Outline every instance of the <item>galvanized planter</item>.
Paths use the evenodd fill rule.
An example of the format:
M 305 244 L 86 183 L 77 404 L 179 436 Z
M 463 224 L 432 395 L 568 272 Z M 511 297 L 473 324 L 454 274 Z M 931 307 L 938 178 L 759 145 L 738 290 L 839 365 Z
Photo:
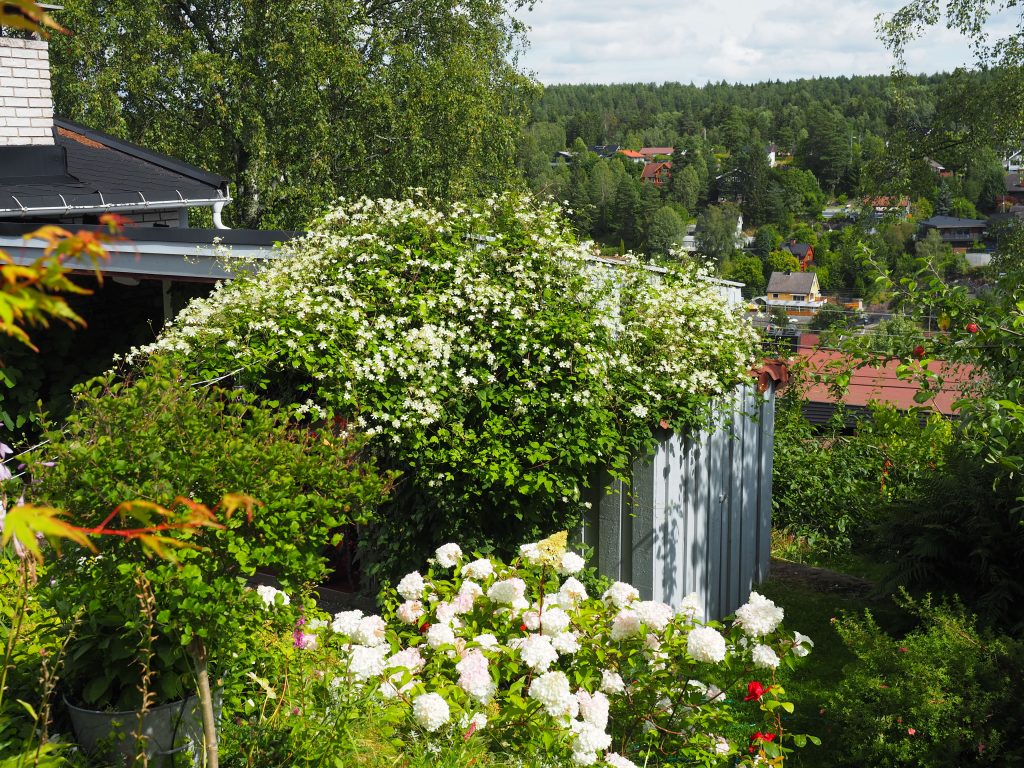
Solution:
M 634 463 L 631 484 L 625 487 L 604 472 L 592 485 L 590 514 L 577 536 L 594 550 L 595 564 L 602 575 L 636 585 L 643 599 L 661 600 L 674 606 L 691 591 L 699 594 L 707 618 L 721 618 L 745 603 L 752 587 L 767 576 L 770 556 L 772 463 L 774 427 L 774 389 L 758 395 L 754 386 L 743 386 L 716 408 L 713 428 L 691 436 L 663 435 L 652 458 Z

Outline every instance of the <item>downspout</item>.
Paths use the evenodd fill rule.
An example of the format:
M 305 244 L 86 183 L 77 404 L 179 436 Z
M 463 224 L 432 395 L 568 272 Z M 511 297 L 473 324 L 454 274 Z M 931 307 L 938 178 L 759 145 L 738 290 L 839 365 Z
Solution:
M 222 216 L 222 212 L 229 199 L 223 199 L 213 204 L 212 210 L 214 227 L 217 229 L 231 229 L 223 223 L 221 216 Z

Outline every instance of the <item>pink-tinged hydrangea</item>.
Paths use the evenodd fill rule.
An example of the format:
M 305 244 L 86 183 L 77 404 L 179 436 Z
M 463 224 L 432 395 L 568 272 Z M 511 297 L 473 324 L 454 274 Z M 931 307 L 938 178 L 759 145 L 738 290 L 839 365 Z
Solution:
M 519 650 L 520 656 L 526 665 L 535 671 L 544 672 L 557 660 L 558 655 L 549 638 L 541 635 L 531 635 L 523 639 Z
M 724 637 L 712 627 L 698 626 L 691 630 L 687 639 L 687 653 L 697 661 L 707 663 L 719 663 L 725 659 L 726 651 L 726 643 Z
M 358 683 L 373 677 L 379 676 L 385 671 L 387 654 L 390 650 L 389 646 L 382 644 L 374 647 L 359 645 L 353 645 L 349 662 L 349 672 Z
M 354 643 L 369 646 L 375 646 L 384 642 L 387 626 L 383 619 L 379 616 L 373 615 L 360 619 L 354 631 L 350 634 Z
M 610 703 L 608 697 L 603 693 L 599 691 L 592 694 L 580 689 L 577 693 L 577 700 L 579 704 L 579 716 L 586 722 L 602 730 L 606 729 L 608 721 Z
M 331 626 L 333 632 L 351 637 L 356 630 L 360 621 L 363 617 L 363 612 L 359 610 L 343 611 L 335 614 Z
M 810 652 L 810 648 L 813 648 L 814 644 L 811 638 L 797 631 L 794 634 L 794 645 L 792 650 L 793 654 L 799 657 L 806 657 Z
M 465 580 L 459 588 L 458 596 L 468 596 L 473 601 L 484 595 L 484 592 L 481 586 L 476 582 L 472 580 Z
M 454 645 L 455 641 L 455 637 L 453 629 L 448 624 L 432 624 L 428 629 L 426 633 L 427 644 L 432 648 L 438 648 L 444 645 Z
M 660 650 L 661 646 L 661 641 L 658 636 L 652 633 L 647 633 L 644 640 L 644 649 L 651 652 L 656 652 Z
M 467 579 L 483 580 L 494 574 L 494 570 L 493 565 L 489 559 L 485 558 L 480 558 L 462 566 L 461 573 Z
M 586 563 L 583 557 L 574 552 L 568 551 L 562 554 L 556 569 L 559 574 L 563 576 L 572 575 L 578 573 L 584 568 Z
M 451 625 L 458 613 L 457 609 L 453 603 L 449 601 L 439 603 L 435 610 L 435 623 Z
M 497 639 L 492 633 L 483 633 L 473 638 L 473 642 L 477 644 L 481 647 L 487 650 L 494 650 L 500 646 Z
M 678 608 L 677 614 L 689 622 L 702 621 L 704 616 L 703 606 L 703 602 L 696 592 L 691 592 L 682 599 Z
M 456 615 L 466 614 L 473 610 L 474 598 L 471 594 L 460 592 L 452 599 L 451 603 Z
M 725 702 L 725 692 L 714 684 L 709 684 L 705 693 L 705 698 L 708 703 L 720 704 Z
M 613 768 L 638 768 L 638 766 L 632 761 L 616 753 L 607 753 L 604 758 L 607 765 Z
M 769 599 L 755 592 L 751 592 L 748 602 L 737 610 L 735 624 L 741 627 L 746 634 L 752 637 L 758 637 L 769 634 L 775 630 L 784 618 L 784 610 Z
M 487 716 L 483 713 L 475 713 L 470 719 L 468 725 L 473 726 L 476 730 L 480 730 L 486 727 L 488 720 Z
M 666 603 L 655 601 L 641 601 L 631 606 L 645 625 L 656 632 L 663 632 L 674 617 L 673 609 Z
M 570 625 L 570 618 L 566 612 L 560 608 L 552 606 L 546 609 L 541 616 L 541 628 L 542 634 L 552 637 L 556 636 L 566 631 Z
M 714 750 L 716 754 L 723 755 L 728 755 L 731 751 L 731 746 L 727 739 L 718 735 L 717 737 L 714 737 Z
M 450 710 L 446 701 L 438 693 L 426 693 L 418 696 L 413 700 L 413 716 L 416 722 L 428 732 L 436 732 L 450 720 Z
M 469 650 L 456 665 L 456 669 L 459 673 L 458 685 L 479 703 L 486 704 L 490 701 L 496 689 L 489 673 L 488 661 L 480 650 Z
M 418 600 L 408 600 L 400 605 L 396 612 L 397 617 L 404 623 L 412 625 L 417 624 L 419 620 L 424 614 L 423 604 Z
M 631 585 L 623 582 L 616 582 L 603 594 L 603 599 L 606 604 L 613 605 L 618 608 L 624 608 L 631 602 L 639 600 L 640 596 L 638 590 Z
M 442 568 L 451 568 L 458 564 L 461 559 L 463 554 L 461 549 L 456 543 L 448 543 L 438 548 L 435 553 L 435 560 Z
M 552 671 L 543 674 L 534 679 L 530 685 L 528 696 L 541 704 L 549 715 L 555 718 L 565 718 L 574 717 L 578 709 L 578 703 L 576 697 L 571 693 L 569 681 L 565 674 L 560 671 Z
M 625 691 L 625 685 L 623 679 L 618 673 L 607 670 L 602 671 L 602 679 L 600 687 L 601 691 L 607 694 L 619 694 Z
M 514 606 L 524 599 L 526 584 L 522 579 L 515 577 L 508 579 L 498 581 L 491 585 L 487 592 L 487 597 L 496 603 L 507 605 Z
M 569 610 L 579 603 L 587 599 L 588 595 L 583 584 L 575 578 L 570 576 L 562 584 L 557 595 L 558 604 L 565 610 Z
M 413 571 L 403 577 L 397 586 L 398 593 L 406 600 L 413 600 L 420 599 L 425 588 L 425 582 L 421 574 L 417 571 Z
M 759 644 L 752 649 L 752 662 L 758 667 L 775 669 L 779 666 L 780 660 L 777 654 L 770 646 Z
M 551 638 L 552 645 L 560 655 L 570 655 L 579 651 L 581 646 L 578 638 L 576 634 L 570 631 L 565 631 Z
M 637 634 L 641 631 L 641 624 L 640 619 L 636 612 L 628 609 L 622 609 L 613 619 L 611 629 L 611 640 L 618 642 L 627 639 Z

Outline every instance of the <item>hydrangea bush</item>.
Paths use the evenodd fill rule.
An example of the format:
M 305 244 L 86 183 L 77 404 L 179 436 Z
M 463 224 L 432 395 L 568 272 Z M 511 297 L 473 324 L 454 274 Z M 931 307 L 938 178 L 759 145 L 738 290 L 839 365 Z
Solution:
M 476 545 L 488 540 L 508 548 L 524 538 L 569 526 L 582 509 L 581 487 L 594 467 L 621 473 L 652 444 L 652 428 L 663 422 L 681 430 L 702 422 L 711 401 L 747 377 L 756 338 L 737 309 L 727 305 L 710 279 L 696 265 L 656 274 L 630 257 L 614 265 L 593 260 L 591 244 L 576 241 L 555 207 L 513 194 L 469 204 L 433 204 L 422 199 L 345 201 L 313 225 L 311 233 L 284 246 L 285 257 L 255 274 L 243 273 L 183 311 L 157 342 L 128 356 L 136 364 L 154 356 L 170 356 L 199 380 L 231 373 L 249 390 L 263 392 L 305 417 L 337 419 L 369 433 L 385 465 L 405 473 L 371 548 L 379 566 L 420 561 L 445 537 Z
M 294 639 L 295 648 L 331 648 L 339 663 L 321 677 L 337 695 L 377 709 L 408 747 L 447 761 L 471 739 L 484 742 L 492 753 L 530 754 L 533 765 L 606 765 L 618 768 L 641 765 L 677 764 L 714 766 L 779 764 L 791 747 L 816 738 L 786 733 L 784 715 L 794 711 L 779 680 L 779 671 L 810 651 L 811 639 L 782 629 L 783 610 L 755 592 L 728 623 L 704 622 L 696 594 L 689 595 L 678 607 L 641 599 L 637 589 L 619 581 L 600 594 L 590 594 L 580 578 L 583 560 L 566 548 L 566 533 L 520 548 L 520 555 L 507 565 L 496 559 L 466 555 L 455 543 L 439 547 L 427 573 L 411 572 L 385 594 L 386 618 L 355 610 L 340 612 L 313 632 L 307 623 Z M 285 602 L 267 594 L 268 606 L 282 610 Z

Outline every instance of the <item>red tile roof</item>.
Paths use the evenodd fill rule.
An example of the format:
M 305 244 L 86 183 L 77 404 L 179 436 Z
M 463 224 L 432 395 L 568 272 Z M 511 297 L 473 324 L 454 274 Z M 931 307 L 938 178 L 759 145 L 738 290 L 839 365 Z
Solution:
M 641 159 L 645 157 L 642 153 L 633 150 L 625 149 L 619 149 L 618 153 L 632 159 Z
M 640 154 L 645 157 L 652 157 L 658 155 L 665 155 L 669 156 L 673 154 L 673 147 L 645 147 L 640 150 Z

